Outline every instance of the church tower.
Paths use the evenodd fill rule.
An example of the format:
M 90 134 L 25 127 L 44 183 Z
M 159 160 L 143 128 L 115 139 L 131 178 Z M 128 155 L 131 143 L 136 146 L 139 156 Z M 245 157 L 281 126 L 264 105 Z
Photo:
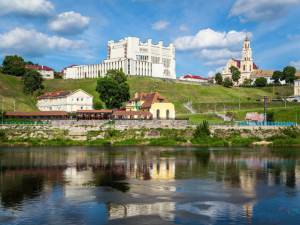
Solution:
M 240 69 L 242 73 L 252 72 L 254 68 L 253 67 L 252 51 L 250 46 L 250 42 L 247 34 L 244 42 L 244 46 L 242 52 L 241 65 Z

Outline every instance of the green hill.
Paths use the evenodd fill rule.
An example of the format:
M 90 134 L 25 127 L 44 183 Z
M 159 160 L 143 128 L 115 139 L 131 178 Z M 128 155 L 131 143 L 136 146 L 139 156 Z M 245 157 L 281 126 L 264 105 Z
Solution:
M 207 86 L 196 84 L 180 82 L 173 83 L 151 78 L 143 77 L 129 77 L 128 80 L 130 87 L 131 96 L 133 97 L 135 91 L 142 92 L 158 92 L 175 105 L 176 113 L 179 114 L 183 114 L 190 113 L 181 105 L 191 99 L 195 103 L 205 103 L 209 102 L 213 105 L 213 102 L 238 102 L 239 97 L 245 101 L 248 98 L 254 99 L 261 98 L 265 95 L 269 97 L 275 97 L 272 95 L 273 87 L 257 88 L 226 88 L 219 86 Z M 35 103 L 35 99 L 24 95 L 21 90 L 20 78 L 7 75 L 0 75 L 1 88 L 0 93 L 0 98 L 6 98 L 5 106 L 6 110 L 13 110 L 13 101 L 15 97 L 18 97 L 20 103 L 17 110 L 36 110 Z M 85 79 L 77 80 L 79 79 L 59 80 L 46 80 L 42 83 L 45 85 L 45 91 L 53 91 L 79 89 L 80 88 L 94 96 L 94 100 L 99 99 L 99 95 L 95 90 L 97 79 Z M 275 92 L 280 92 L 281 96 L 285 94 L 289 95 L 293 95 L 293 86 L 284 86 L 282 87 L 275 87 Z M 202 104 L 201 109 L 205 106 Z

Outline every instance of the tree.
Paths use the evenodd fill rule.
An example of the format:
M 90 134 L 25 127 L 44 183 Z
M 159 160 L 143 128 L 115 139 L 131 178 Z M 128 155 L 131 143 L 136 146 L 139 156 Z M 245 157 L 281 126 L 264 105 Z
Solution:
M 280 80 L 283 80 L 283 72 L 279 71 L 274 71 L 274 72 L 271 79 L 272 79 L 274 84 L 280 84 Z
M 230 77 L 226 77 L 223 82 L 223 86 L 226 87 L 233 86 L 233 83 Z
M 55 70 L 54 75 L 54 79 L 63 79 L 63 76 L 61 72 L 56 72 Z
M 33 65 L 35 64 L 31 61 L 29 61 L 25 63 L 27 64 L 25 65 Z
M 127 79 L 126 75 L 121 71 L 117 70 L 108 70 L 106 76 L 98 79 L 97 82 L 96 91 L 100 94 L 100 98 L 105 104 L 107 108 L 111 109 L 116 108 L 120 108 L 122 105 L 122 103 L 128 101 L 130 98 L 129 88 L 129 84 L 125 82 L 127 81 Z
M 259 77 L 261 78 L 257 78 L 255 81 L 255 85 L 259 87 L 263 87 L 266 86 L 267 82 L 267 79 L 263 77 Z
M 102 102 L 98 101 L 96 101 L 93 105 L 95 110 L 100 110 L 104 108 Z
M 250 86 L 253 80 L 249 78 L 250 79 L 246 78 L 245 79 L 243 83 L 243 86 Z
M 235 66 L 231 66 L 230 69 L 229 69 L 232 75 L 232 79 L 234 82 L 238 82 L 241 76 L 241 74 L 240 70 L 236 67 Z
M 267 122 L 275 122 L 274 116 L 274 112 L 272 111 L 267 111 Z
M 1 74 L 3 69 L 1 65 L 0 67 L 0 72 Z
M 222 85 L 223 79 L 222 80 L 222 75 L 218 72 L 215 76 L 215 80 L 217 84 Z
M 4 74 L 15 75 L 14 73 L 17 73 L 19 76 L 22 68 L 25 68 L 25 64 L 24 59 L 20 56 L 15 55 L 13 56 L 6 56 L 3 61 L 2 66 L 3 64 L 3 72 Z M 20 68 L 13 68 L 15 67 L 22 67 Z M 16 61 L 18 62 L 15 62 Z
M 28 69 L 26 73 L 22 76 L 21 82 L 23 85 L 23 92 L 26 94 L 33 94 L 33 92 L 39 89 L 44 89 L 44 85 L 42 85 L 43 79 L 41 74 L 36 70 L 32 68 L 33 69 Z
M 24 75 L 26 71 L 25 62 L 18 60 L 17 60 L 12 63 L 11 74 L 17 76 L 22 76 Z
M 287 85 L 288 84 L 294 83 L 294 79 L 295 81 L 298 77 L 295 76 L 296 71 L 295 67 L 291 66 L 288 66 L 284 68 L 283 73 L 282 80 L 285 80 Z
M 203 124 L 198 125 L 194 133 L 193 134 L 193 135 L 195 139 L 202 138 L 208 138 L 206 137 L 210 136 L 210 131 L 208 123 L 205 119 L 203 122 Z

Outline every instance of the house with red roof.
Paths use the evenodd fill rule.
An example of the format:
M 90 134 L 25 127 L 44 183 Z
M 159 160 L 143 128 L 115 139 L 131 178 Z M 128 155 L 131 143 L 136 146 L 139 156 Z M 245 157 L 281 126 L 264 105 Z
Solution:
M 31 68 L 35 69 L 41 74 L 43 78 L 48 79 L 54 79 L 54 69 L 53 69 L 49 67 L 45 66 L 41 65 L 43 66 L 29 65 L 25 65 L 26 68 L 31 69 Z
M 197 83 L 207 83 L 211 81 L 214 83 L 215 83 L 215 77 L 213 77 L 205 78 L 199 75 L 200 76 L 195 75 L 191 75 L 189 74 L 187 75 L 182 75 L 179 79 L 180 81 L 184 81 L 185 83 L 185 81 Z
M 252 72 L 257 70 L 259 68 L 258 67 L 254 62 L 252 58 L 252 51 L 250 46 L 250 42 L 248 36 L 247 36 L 244 42 L 244 44 L 242 52 L 242 58 L 239 60 L 231 58 L 227 63 L 225 68 L 223 68 L 222 72 L 223 78 L 224 80 L 227 76 L 228 77 L 232 78 L 232 75 L 230 71 L 230 67 L 232 66 L 236 67 L 240 70 L 241 74 L 241 76 L 239 80 L 235 85 L 237 85 L 242 84 L 245 80 L 246 78 L 249 79 Z
M 69 69 L 70 67 L 70 69 L 77 66 L 77 65 L 74 64 L 74 65 L 69 66 L 58 72 L 62 74 L 64 80 L 65 78 L 66 80 L 67 73 L 67 69 Z

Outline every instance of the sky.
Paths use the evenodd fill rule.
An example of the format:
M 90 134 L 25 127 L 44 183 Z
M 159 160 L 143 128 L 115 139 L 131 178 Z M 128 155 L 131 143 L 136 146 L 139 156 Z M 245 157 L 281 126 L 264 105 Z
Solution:
M 0 0 L 0 63 L 6 55 L 21 55 L 25 61 L 29 61 L 50 67 L 58 71 L 70 65 L 86 65 L 100 63 L 107 58 L 107 48 L 109 39 L 116 41 L 128 36 L 139 37 L 144 43 L 150 37 L 155 45 L 162 39 L 164 47 L 173 42 L 175 46 L 176 72 L 177 77 L 186 74 L 200 75 L 204 77 L 214 76 L 216 72 L 220 72 L 230 58 L 240 59 L 245 38 L 247 32 L 250 39 L 254 62 L 262 69 L 282 70 L 286 66 L 293 66 L 300 71 L 300 0 L 177 0 L 44 0 Z

